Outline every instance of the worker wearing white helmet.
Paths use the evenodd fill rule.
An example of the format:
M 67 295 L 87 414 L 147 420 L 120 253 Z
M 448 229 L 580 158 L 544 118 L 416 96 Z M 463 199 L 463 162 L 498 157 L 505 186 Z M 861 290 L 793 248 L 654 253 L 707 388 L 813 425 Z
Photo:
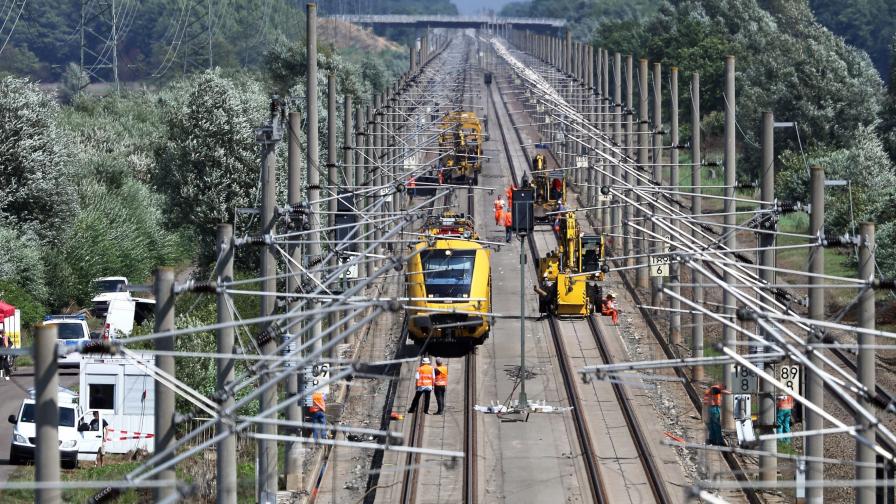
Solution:
M 431 366 L 429 357 L 425 357 L 421 360 L 421 364 L 417 369 L 415 376 L 416 382 L 416 392 L 408 413 L 415 413 L 417 408 L 420 397 L 424 395 L 424 413 L 429 414 L 430 395 L 433 389 L 435 378 L 435 369 Z

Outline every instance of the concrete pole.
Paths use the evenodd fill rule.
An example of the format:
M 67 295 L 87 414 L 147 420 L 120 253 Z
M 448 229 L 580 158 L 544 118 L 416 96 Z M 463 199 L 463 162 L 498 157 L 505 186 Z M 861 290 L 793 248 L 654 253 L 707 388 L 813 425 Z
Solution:
M 868 334 L 859 334 L 857 340 L 859 347 L 857 362 L 859 380 L 869 395 L 876 396 L 875 350 L 869 346 L 876 344 L 876 337 Z M 860 225 L 859 262 L 859 278 L 868 281 L 875 277 L 875 223 L 863 221 Z M 864 482 L 876 480 L 876 468 L 870 465 L 875 462 L 875 451 L 863 443 L 856 442 L 857 461 L 865 466 L 856 466 L 856 479 Z M 859 327 L 874 330 L 876 325 L 875 292 L 869 288 L 861 292 L 859 304 Z M 876 500 L 876 490 L 874 486 L 867 485 L 856 489 L 856 503 L 861 504 L 873 504 Z M 862 416 L 856 414 L 856 424 L 862 426 L 858 433 L 874 445 L 876 441 L 876 430 Z M 873 409 L 871 401 L 860 397 L 860 402 L 864 408 Z
M 724 200 L 724 222 L 726 226 L 723 230 L 727 237 L 724 241 L 725 248 L 732 250 L 737 249 L 736 232 L 731 232 L 736 222 L 736 217 L 734 213 L 736 207 L 734 199 L 735 194 L 734 187 L 736 183 L 736 145 L 735 100 L 735 56 L 727 56 L 725 63 L 725 93 L 726 101 L 724 122 L 725 126 L 724 175 L 725 195 L 728 199 Z M 723 395 L 722 408 L 722 425 L 724 429 L 734 429 L 732 395 Z M 735 320 L 735 297 L 726 289 L 723 295 L 723 304 L 728 320 Z M 723 326 L 723 343 L 727 348 L 736 349 L 736 332 L 728 326 Z M 731 390 L 733 386 L 733 364 L 725 364 L 723 370 L 726 389 Z M 724 275 L 724 282 L 730 285 L 735 283 L 735 277 L 727 268 Z
M 563 70 L 566 75 L 569 75 L 571 72 L 571 61 L 572 57 L 571 53 L 572 49 L 572 41 L 571 32 L 567 28 L 565 35 L 564 52 L 563 50 L 564 57 Z
M 372 133 L 373 131 L 373 156 L 374 164 L 372 168 L 376 172 L 375 181 L 375 186 L 382 187 L 385 183 L 385 176 L 384 172 L 385 168 L 383 161 L 383 127 L 382 123 L 384 98 L 382 93 L 375 96 L 374 103 L 375 112 L 374 110 Z M 377 226 L 377 230 L 375 233 L 375 238 L 378 242 L 377 253 L 382 254 L 384 250 L 381 240 L 384 233 L 381 227 Z M 380 213 L 385 210 L 385 206 L 379 206 Z M 375 201 L 378 196 L 374 196 Z M 377 260 L 377 265 L 381 262 Z
M 596 100 L 595 93 L 596 89 L 595 84 L 595 51 L 593 46 L 589 44 L 585 46 L 586 55 L 584 59 L 586 63 L 585 78 L 585 86 L 586 90 L 585 94 L 583 110 L 586 114 L 586 121 L 594 123 L 594 116 Z M 590 162 L 584 179 L 587 186 L 585 193 L 586 195 L 587 206 L 594 206 L 596 192 L 594 187 L 599 179 L 596 175 L 596 172 Z M 592 140 L 589 142 L 592 149 L 596 148 L 595 141 Z M 586 213 L 593 215 L 592 211 Z
M 764 112 L 762 117 L 761 135 L 760 200 L 767 202 L 760 205 L 763 210 L 772 210 L 774 206 L 774 116 L 772 112 Z M 775 234 L 759 232 L 758 236 L 759 254 L 759 264 L 767 268 L 759 268 L 758 276 L 765 283 L 770 285 L 775 283 L 775 273 L 772 269 L 775 265 Z M 765 380 L 760 380 L 759 409 L 759 424 L 765 426 L 775 424 L 776 395 L 774 386 Z M 777 482 L 777 440 L 771 439 L 761 442 L 761 450 L 769 455 L 760 456 L 760 479 L 765 482 Z M 770 342 L 773 336 L 760 328 L 760 335 Z M 765 372 L 773 373 L 773 365 L 763 364 Z M 765 353 L 764 347 L 760 352 Z M 776 226 L 768 231 L 776 229 Z
M 601 97 L 600 101 L 601 121 L 599 128 L 602 131 L 608 136 L 612 134 L 611 119 L 611 114 L 609 104 L 609 54 L 607 50 L 602 48 L 598 50 L 602 53 L 601 80 Z M 606 232 L 612 232 L 609 205 L 604 205 L 602 213 L 602 229 Z M 604 167 L 604 173 L 600 176 L 601 185 L 609 185 L 610 178 L 606 171 L 610 169 L 611 164 L 602 158 L 602 163 Z
M 288 148 L 287 201 L 290 206 L 295 205 L 301 202 L 302 192 L 301 180 L 302 176 L 300 163 L 301 155 L 299 136 L 301 129 L 301 114 L 297 111 L 291 111 L 288 117 Z M 300 443 L 286 442 L 284 447 L 285 453 L 284 473 L 287 490 L 299 490 L 302 485 L 302 480 L 301 462 L 304 455 L 304 449 Z M 286 396 L 297 397 L 300 390 L 300 373 L 294 373 L 288 376 L 286 384 Z M 300 273 L 288 264 L 286 270 L 294 272 L 286 278 L 286 293 L 295 293 L 298 289 Z M 291 421 L 300 422 L 302 417 L 301 407 L 297 399 L 287 409 L 287 419 Z M 294 262 L 301 264 L 301 247 L 295 244 L 288 244 L 287 252 Z M 219 317 L 221 312 L 220 304 L 224 298 L 219 293 Z M 231 331 L 230 339 L 232 347 L 233 336 Z
M 626 91 L 626 99 L 625 103 L 627 110 L 625 117 L 625 136 L 624 140 L 626 156 L 630 159 L 634 159 L 633 141 L 633 124 L 632 120 L 633 106 L 633 59 L 632 55 L 626 55 L 626 77 L 625 81 Z M 630 267 L 636 264 L 635 259 L 631 257 L 634 252 L 634 243 L 632 229 L 629 224 L 625 224 L 622 230 L 623 236 L 624 256 L 627 257 L 625 265 Z M 634 215 L 632 204 L 627 204 L 623 207 L 624 213 L 623 220 L 627 223 L 631 222 Z M 625 175 L 626 185 L 631 188 L 636 182 L 631 170 L 626 170 Z M 628 191 L 627 197 L 633 198 L 634 194 L 630 191 Z
M 670 141 L 672 145 L 670 152 L 670 160 L 671 166 L 669 179 L 672 186 L 679 186 L 679 170 L 678 166 L 679 158 L 678 144 L 680 140 L 679 135 L 679 114 L 678 67 L 671 67 L 670 72 Z M 681 329 L 680 301 L 677 296 L 680 295 L 680 263 L 671 260 L 670 267 L 670 275 L 671 289 L 675 295 L 670 297 L 670 341 L 674 347 L 678 347 L 682 344 Z M 673 221 L 673 226 L 677 227 L 677 221 Z M 677 187 L 673 190 L 679 191 Z
M 662 168 L 662 145 L 663 141 L 662 128 L 662 72 L 660 63 L 656 62 L 653 65 L 653 126 L 654 130 L 653 141 L 653 168 L 652 179 L 656 184 L 663 185 Z M 651 306 L 661 306 L 661 297 L 660 288 L 663 283 L 662 277 L 653 277 L 651 282 L 652 286 L 651 293 Z M 654 241 L 651 249 L 653 254 L 660 254 L 663 249 L 663 243 Z M 659 234 L 661 230 L 654 220 L 651 224 L 651 232 Z M 657 205 L 652 205 L 651 211 L 656 215 L 658 211 Z
M 345 186 L 339 182 L 338 158 L 337 101 L 337 90 L 335 73 L 331 71 L 327 77 L 327 177 L 325 185 L 324 197 L 328 198 L 327 205 L 327 225 L 330 229 L 327 234 L 330 252 L 337 247 L 335 226 L 336 226 L 337 196 L 339 192 L 339 188 Z M 327 321 L 328 327 L 341 318 L 341 314 L 333 313 L 328 316 Z M 327 262 L 331 272 L 336 268 L 338 260 L 333 254 Z
M 175 445 L 175 395 L 173 390 L 155 380 L 155 452 L 162 452 Z M 174 313 L 175 297 L 173 292 L 175 276 L 172 268 L 159 268 L 155 273 L 154 287 L 156 300 L 154 329 L 156 333 L 171 331 L 175 326 L 175 317 Z M 169 353 L 157 355 L 155 362 L 160 372 L 175 376 L 175 361 L 173 356 Z M 172 486 L 162 486 L 153 489 L 153 501 L 158 502 L 173 498 L 177 490 Z M 155 339 L 155 350 L 162 352 L 173 352 L 175 348 L 175 339 L 172 335 Z M 175 467 L 172 466 L 157 473 L 155 479 L 161 481 L 171 481 L 176 479 Z
M 364 158 L 366 139 L 364 132 L 367 120 L 364 107 L 359 106 L 356 110 L 355 125 L 355 136 L 354 155 L 355 159 L 354 168 L 355 204 L 357 208 L 361 208 L 364 203 L 364 199 L 359 195 L 362 187 L 365 181 L 365 162 Z M 361 262 L 358 267 L 358 279 L 367 277 L 366 262 Z M 360 224 L 361 220 L 359 215 L 359 235 L 363 237 L 365 227 Z M 365 246 L 361 246 L 359 252 L 365 249 Z M 360 261 L 364 261 L 364 256 Z
M 58 329 L 56 325 L 41 325 L 35 327 L 36 331 L 32 349 L 34 360 L 35 402 L 36 446 L 34 455 L 35 459 L 35 483 L 55 483 L 60 481 L 60 461 L 58 427 L 59 421 L 58 396 L 58 362 L 57 358 L 58 346 L 57 339 Z M 39 489 L 35 491 L 35 503 L 44 504 L 62 503 L 60 488 L 54 489 Z
M 700 82 L 699 73 L 692 74 L 691 91 L 691 155 L 692 159 L 691 180 L 692 203 L 691 210 L 692 215 L 699 220 L 703 212 L 701 195 L 702 187 L 701 115 L 700 106 Z M 692 357 L 702 357 L 704 352 L 703 314 L 698 310 L 694 310 L 691 319 L 692 324 L 691 329 Z M 704 301 L 704 293 L 701 285 L 702 275 L 692 268 L 691 272 L 692 292 L 692 298 L 695 303 L 702 305 Z M 692 370 L 692 380 L 701 381 L 704 377 L 704 367 L 695 365 Z M 701 237 L 697 229 L 693 229 L 692 235 L 695 242 Z
M 623 144 L 622 114 L 623 112 L 622 102 L 621 61 L 621 53 L 617 52 L 614 55 L 614 92 L 613 96 L 614 106 L 613 123 L 614 121 L 614 133 L 613 140 L 616 148 L 621 149 Z M 612 225 L 610 232 L 617 234 L 622 232 L 621 222 L 622 220 L 622 212 L 618 204 L 620 199 L 615 197 L 615 202 L 611 200 L 611 219 Z M 613 178 L 610 183 L 618 186 L 621 173 L 621 168 L 618 163 L 614 163 L 612 170 Z M 612 248 L 614 254 L 620 250 L 620 243 L 615 238 L 611 238 Z M 617 157 L 621 162 L 621 157 Z
M 216 504 L 236 504 L 237 497 L 236 436 L 229 435 L 221 439 L 216 446 L 217 454 L 216 459 L 217 475 Z M 217 252 L 218 260 L 215 278 L 219 285 L 232 281 L 234 253 L 233 246 L 233 225 L 221 223 L 217 229 Z M 218 358 L 217 362 L 216 389 L 221 392 L 234 381 L 234 360 L 230 358 Z M 224 356 L 234 354 L 234 328 L 224 327 L 216 330 L 216 351 Z M 219 290 L 216 295 L 217 307 L 217 322 L 224 326 L 232 322 L 232 318 L 227 293 Z M 228 409 L 234 405 L 233 395 L 225 394 L 221 404 L 221 409 Z M 226 427 L 221 420 L 217 425 L 218 434 L 224 432 Z M 295 393 L 295 384 L 293 380 L 291 394 Z M 289 460 L 289 452 L 287 448 L 287 467 Z M 298 466 L 294 466 L 295 472 L 299 470 Z M 286 392 L 290 393 L 289 383 Z M 287 470 L 287 480 L 290 474 Z
M 648 101 L 648 59 L 640 59 L 639 72 L 639 129 L 638 152 L 638 167 L 639 171 L 646 173 L 648 168 L 649 160 L 649 124 Z M 637 286 L 646 290 L 649 286 L 649 269 L 647 265 L 637 269 Z M 641 255 L 649 253 L 649 242 L 645 234 L 639 232 L 641 236 L 636 253 Z M 638 214 L 642 219 L 639 226 L 646 226 L 647 211 L 639 210 Z M 646 265 L 647 258 L 640 257 L 636 260 Z M 643 198 L 638 198 L 644 205 Z
M 274 233 L 277 219 L 276 208 L 276 145 L 272 142 L 265 142 L 262 147 L 261 206 L 260 221 L 262 235 Z M 278 488 L 278 463 L 277 442 L 269 440 L 259 439 L 258 444 L 259 465 L 258 466 L 260 501 L 264 502 L 268 499 L 274 499 Z M 266 292 L 276 292 L 277 284 L 275 277 L 277 270 L 277 261 L 272 247 L 264 247 L 261 252 L 260 263 L 260 276 L 264 278 L 261 282 L 261 291 Z M 260 410 L 265 411 L 277 403 L 277 387 L 269 387 L 262 394 L 260 400 Z M 260 317 L 272 316 L 276 310 L 275 298 L 271 296 L 260 296 Z M 260 347 L 262 355 L 274 355 L 278 345 L 274 337 L 261 341 Z M 276 435 L 277 426 L 261 423 L 258 427 L 263 434 Z M 266 381 L 267 377 L 262 374 L 262 380 Z
M 409 71 L 411 75 L 415 74 L 417 69 L 416 54 L 416 39 L 409 45 Z
M 807 483 L 806 500 L 807 504 L 821 504 L 823 500 L 823 487 L 815 488 L 811 483 L 821 483 L 824 478 L 824 463 L 812 461 L 813 457 L 819 458 L 824 456 L 824 439 L 822 435 L 817 434 L 806 438 L 805 447 L 806 461 L 806 479 Z M 827 281 L 819 276 L 825 273 L 824 260 L 824 248 L 819 246 L 814 249 L 810 255 L 809 271 L 813 276 L 809 277 L 810 288 L 808 292 L 809 302 L 809 317 L 815 320 L 825 320 L 825 293 L 823 284 Z M 824 215 L 825 211 L 824 192 L 825 175 L 823 167 L 813 166 L 810 172 L 810 202 L 811 206 L 809 234 L 813 236 L 824 236 Z M 809 373 L 805 378 L 807 399 L 820 407 L 824 407 L 824 396 L 823 381 L 817 373 Z M 823 426 L 823 419 L 819 414 L 805 407 L 805 430 L 818 432 Z M 819 354 L 820 350 L 816 350 L 808 355 L 813 365 L 821 367 L 823 364 Z M 821 333 L 810 331 L 808 342 L 819 343 Z
M 343 167 L 345 178 L 346 191 L 353 193 L 360 179 L 356 178 L 355 165 L 355 134 L 353 130 L 353 107 L 352 98 L 347 92 L 344 97 L 343 110 Z M 354 337 L 350 334 L 346 339 L 346 343 L 351 343 Z M 356 209 L 358 204 L 357 198 L 351 198 Z

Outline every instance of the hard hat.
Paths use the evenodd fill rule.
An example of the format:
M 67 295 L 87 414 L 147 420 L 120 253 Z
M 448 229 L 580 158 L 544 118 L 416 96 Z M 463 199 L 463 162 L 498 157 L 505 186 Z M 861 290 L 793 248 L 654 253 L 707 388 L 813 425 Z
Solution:
M 439 357 L 436 358 L 436 363 L 438 364 L 442 364 L 443 360 Z
M 615 298 L 617 294 L 616 293 L 615 291 L 610 291 L 609 290 L 608 295 L 613 297 Z
M 423 364 L 430 364 L 430 359 L 428 357 L 424 357 L 421 362 Z

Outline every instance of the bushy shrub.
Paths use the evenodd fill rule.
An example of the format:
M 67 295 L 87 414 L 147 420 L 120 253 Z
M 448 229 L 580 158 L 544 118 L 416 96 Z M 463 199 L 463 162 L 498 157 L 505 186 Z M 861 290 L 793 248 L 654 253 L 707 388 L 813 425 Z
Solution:
M 8 280 L 0 280 L 0 298 L 20 310 L 21 316 L 21 324 L 23 331 L 27 331 L 35 324 L 43 320 L 44 315 L 49 314 L 48 310 L 41 302 L 32 295 L 29 288 L 25 288 L 15 283 Z
M 38 238 L 34 233 L 27 230 L 21 233 L 11 228 L 0 226 L 0 245 L 3 251 L 3 257 L 0 261 L 0 280 L 8 284 L 13 284 L 25 289 L 37 300 L 42 301 L 47 300 L 47 282 L 42 255 L 42 247 Z
M 81 182 L 79 189 L 83 208 L 67 231 L 61 245 L 52 256 L 53 267 L 54 291 L 50 295 L 56 304 L 63 305 L 72 302 L 83 306 L 90 298 L 90 282 L 97 277 L 115 275 L 127 276 L 131 281 L 140 282 L 147 278 L 155 267 L 162 265 L 172 265 L 183 261 L 185 248 L 181 236 L 165 230 L 162 200 L 141 183 L 134 180 L 127 181 L 120 188 L 113 188 L 90 180 Z

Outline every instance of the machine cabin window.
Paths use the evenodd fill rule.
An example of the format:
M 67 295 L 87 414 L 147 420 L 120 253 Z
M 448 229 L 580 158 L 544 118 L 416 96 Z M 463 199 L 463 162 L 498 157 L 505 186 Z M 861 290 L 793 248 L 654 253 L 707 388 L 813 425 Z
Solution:
M 455 250 L 437 249 L 421 252 L 421 258 L 425 289 L 428 297 L 451 298 L 462 298 L 469 297 L 471 289 L 476 254 L 476 250 Z

